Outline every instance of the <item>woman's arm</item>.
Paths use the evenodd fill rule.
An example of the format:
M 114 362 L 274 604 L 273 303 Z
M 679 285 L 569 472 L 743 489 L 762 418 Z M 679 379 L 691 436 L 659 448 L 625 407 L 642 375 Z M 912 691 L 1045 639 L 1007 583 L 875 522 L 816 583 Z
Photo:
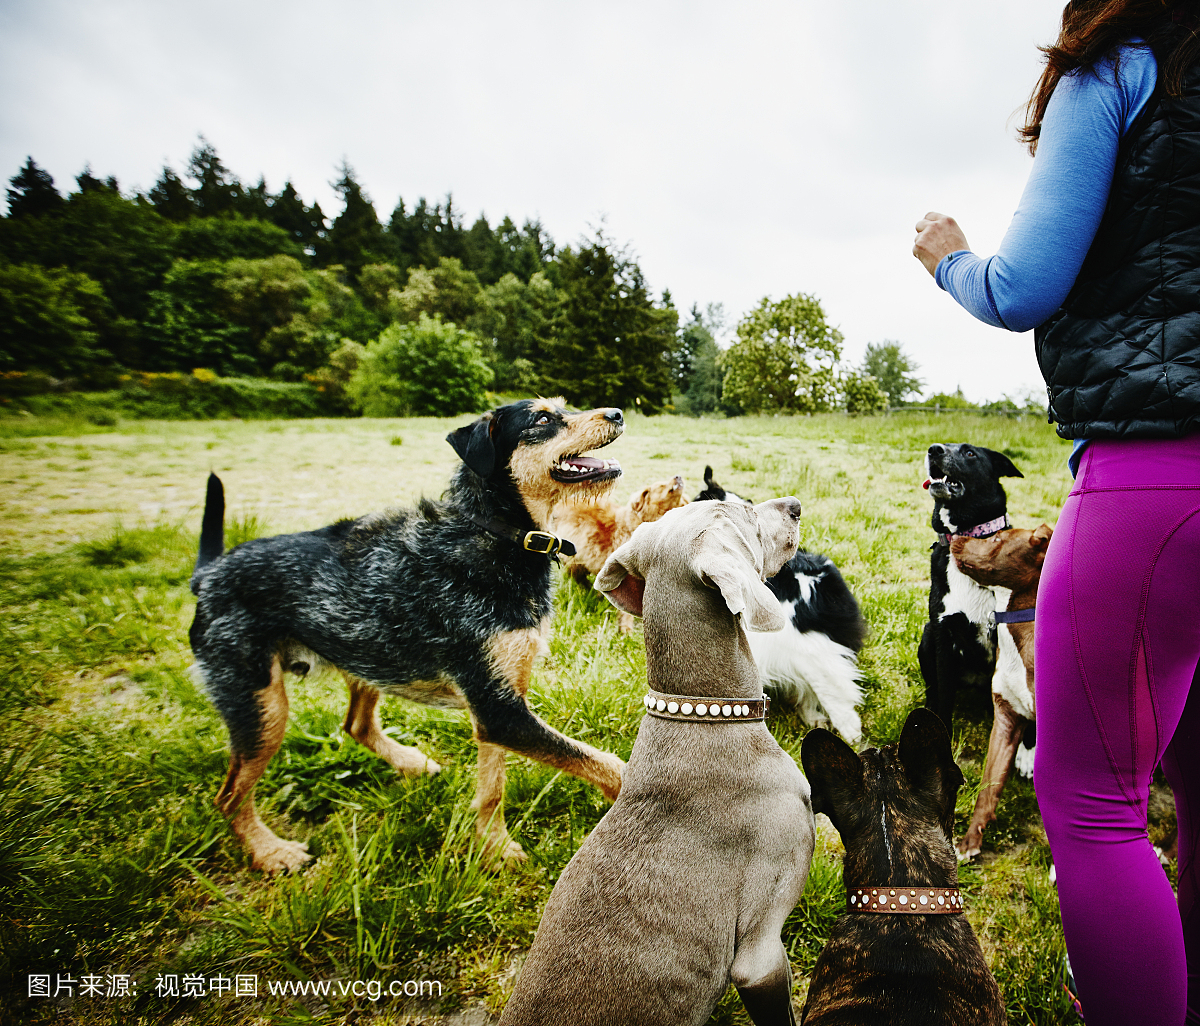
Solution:
M 1043 322 L 1061 306 L 1076 279 L 1105 209 L 1121 138 L 1148 101 L 1154 87 L 1158 69 L 1148 48 L 1130 45 L 1121 49 L 1117 74 L 1109 62 L 1061 79 L 1047 107 L 1033 167 L 1019 206 L 997 253 L 985 260 L 972 253 L 954 219 L 931 213 L 918 223 L 914 252 L 943 288 L 979 320 L 1014 331 L 1026 331 Z

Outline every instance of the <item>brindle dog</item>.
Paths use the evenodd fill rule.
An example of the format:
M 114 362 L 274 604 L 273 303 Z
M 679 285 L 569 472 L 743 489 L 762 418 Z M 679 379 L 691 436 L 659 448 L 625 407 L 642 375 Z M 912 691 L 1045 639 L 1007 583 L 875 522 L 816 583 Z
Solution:
M 956 896 L 958 863 L 951 839 L 956 795 L 964 778 L 952 755 L 949 735 L 937 715 L 923 708 L 910 712 L 898 743 L 858 754 L 834 734 L 818 727 L 804 737 L 800 758 L 812 789 L 813 812 L 824 812 L 839 831 L 845 848 L 844 874 L 849 910 L 836 921 L 815 968 L 801 1022 L 806 1026 L 1002 1026 L 1007 1021 L 1003 998 Z M 862 893 L 888 896 L 890 911 L 870 911 L 858 899 Z M 953 912 L 908 912 L 925 898 L 925 907 L 955 908 Z

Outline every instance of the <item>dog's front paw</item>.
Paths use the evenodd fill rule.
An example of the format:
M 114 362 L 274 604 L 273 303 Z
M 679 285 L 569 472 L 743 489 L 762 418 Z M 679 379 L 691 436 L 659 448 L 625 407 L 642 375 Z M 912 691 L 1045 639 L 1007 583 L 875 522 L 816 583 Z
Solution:
M 313 857 L 307 852 L 307 844 L 276 838 L 275 843 L 268 847 L 260 848 L 253 853 L 252 868 L 272 874 L 291 871 L 298 868 Z
M 511 838 L 507 838 L 501 849 L 496 851 L 496 856 L 504 861 L 523 862 L 527 860 L 527 855 L 524 851 L 521 845 Z
M 381 753 L 387 762 L 398 772 L 407 776 L 434 775 L 440 773 L 442 766 L 415 747 L 400 745 L 394 742 Z
M 620 792 L 625 766 L 625 762 L 614 754 L 599 752 L 597 760 L 603 767 L 595 782 L 607 799 L 614 802 Z
M 982 830 L 972 826 L 960 840 L 957 847 L 957 857 L 960 862 L 968 861 L 981 853 L 982 847 Z
M 506 831 L 489 835 L 484 839 L 483 846 L 484 853 L 487 858 L 508 862 L 523 862 L 527 860 L 527 856 L 520 844 L 519 844 Z
M 440 773 L 442 768 L 440 764 L 430 758 L 425 757 L 422 766 L 417 772 L 426 775 L 436 775 Z

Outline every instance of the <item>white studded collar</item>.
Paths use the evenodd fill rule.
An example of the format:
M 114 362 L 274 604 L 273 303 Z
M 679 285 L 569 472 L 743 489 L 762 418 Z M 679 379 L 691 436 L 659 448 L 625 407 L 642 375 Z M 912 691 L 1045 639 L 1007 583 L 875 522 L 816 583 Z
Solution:
M 745 700 L 675 695 L 649 690 L 643 700 L 647 713 L 663 719 L 691 722 L 727 722 L 764 720 L 771 700 L 765 695 L 756 700 Z

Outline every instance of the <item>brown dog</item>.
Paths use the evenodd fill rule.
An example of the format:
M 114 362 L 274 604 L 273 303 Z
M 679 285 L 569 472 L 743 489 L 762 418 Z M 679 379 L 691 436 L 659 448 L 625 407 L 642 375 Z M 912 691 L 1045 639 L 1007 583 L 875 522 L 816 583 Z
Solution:
M 555 529 L 561 536 L 573 541 L 577 553 L 566 562 L 566 569 L 578 583 L 586 586 L 588 575 L 598 575 L 608 556 L 628 540 L 641 523 L 657 521 L 669 510 L 687 504 L 683 478 L 677 475 L 673 479 L 657 482 L 634 493 L 626 505 L 620 506 L 610 498 L 603 497 L 590 504 L 562 505 L 555 512 Z M 621 633 L 628 633 L 634 625 L 634 617 L 626 612 L 620 612 L 618 621 Z
M 983 832 L 995 819 L 999 797 L 1016 760 L 1019 746 L 1029 723 L 1035 719 L 1034 678 L 1034 621 L 997 623 L 998 657 L 992 684 L 994 719 L 982 776 L 982 784 L 970 825 L 958 846 L 961 857 L 970 858 L 981 852 Z M 955 537 L 951 543 L 951 552 L 960 571 L 980 585 L 1009 590 L 1006 613 L 1034 609 L 1040 575 L 1052 529 L 1045 523 L 1035 530 L 1009 529 L 985 538 Z

